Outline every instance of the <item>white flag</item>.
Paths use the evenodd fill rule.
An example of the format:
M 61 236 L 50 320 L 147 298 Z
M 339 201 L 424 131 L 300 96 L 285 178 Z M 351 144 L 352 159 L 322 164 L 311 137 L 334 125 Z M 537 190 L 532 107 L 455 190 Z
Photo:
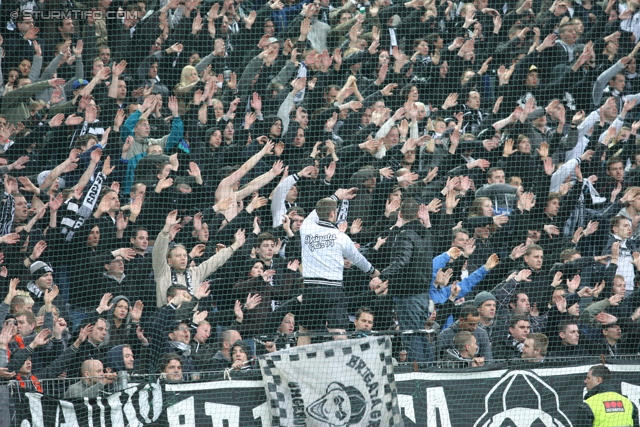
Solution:
M 379 426 L 403 426 L 402 418 L 399 410 L 391 354 L 391 341 L 389 337 L 369 337 L 360 339 L 334 341 L 318 344 L 292 348 L 260 357 L 259 361 L 263 375 L 268 402 L 271 413 L 271 426 L 293 427 L 298 426 L 316 427 Z

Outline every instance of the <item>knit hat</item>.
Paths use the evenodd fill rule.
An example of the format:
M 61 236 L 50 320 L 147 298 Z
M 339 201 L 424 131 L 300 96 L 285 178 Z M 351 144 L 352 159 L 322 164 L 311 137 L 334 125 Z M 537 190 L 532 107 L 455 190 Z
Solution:
M 54 271 L 52 267 L 48 264 L 42 261 L 37 261 L 32 263 L 30 267 L 30 271 L 36 281 L 38 279 L 42 276 L 48 273 L 53 273 Z
M 474 303 L 475 307 L 480 307 L 484 302 L 489 301 L 496 301 L 496 299 L 492 293 L 486 291 L 482 291 L 475 296 Z
M 48 176 L 51 172 L 51 170 L 47 170 L 42 172 L 38 175 L 37 180 L 39 186 L 43 186 L 42 185 Z M 58 178 L 58 183 L 61 190 L 65 187 L 65 182 L 63 178 L 59 177 Z

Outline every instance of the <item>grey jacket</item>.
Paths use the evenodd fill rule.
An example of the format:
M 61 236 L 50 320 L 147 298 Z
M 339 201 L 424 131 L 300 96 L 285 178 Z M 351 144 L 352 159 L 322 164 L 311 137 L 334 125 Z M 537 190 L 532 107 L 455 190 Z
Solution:
M 82 379 L 69 387 L 66 391 L 64 395 L 65 398 L 95 398 L 100 396 L 105 387 L 103 383 L 99 382 L 91 386 L 87 385 Z

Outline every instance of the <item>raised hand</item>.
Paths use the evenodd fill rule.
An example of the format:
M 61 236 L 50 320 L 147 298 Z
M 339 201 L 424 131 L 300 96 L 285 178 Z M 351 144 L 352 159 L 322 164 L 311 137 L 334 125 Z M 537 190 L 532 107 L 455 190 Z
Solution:
M 150 343 L 149 342 L 144 335 L 144 331 L 143 330 L 139 325 L 136 329 L 136 335 L 141 343 L 145 346 L 146 346 Z
M 487 260 L 484 266 L 487 270 L 490 270 L 496 267 L 500 261 L 498 255 L 496 254 L 492 254 Z
M 193 323 L 197 325 L 204 320 L 205 320 L 208 315 L 208 311 L 204 310 L 202 311 L 198 311 L 194 312 L 192 319 Z
M 101 300 L 97 309 L 95 310 L 99 313 L 103 313 L 110 310 L 112 307 L 113 309 L 113 304 L 109 304 L 109 302 L 112 298 L 114 296 L 110 293 L 105 293 L 101 299 Z
M 196 258 L 203 256 L 206 248 L 206 244 L 198 244 L 194 246 L 189 254 L 189 257 L 193 259 Z
M 9 343 L 17 333 L 17 326 L 13 323 L 6 323 L 0 331 L 0 349 L 6 351 Z
M 94 328 L 94 324 L 87 324 L 86 326 L 81 329 L 78 335 L 78 337 L 75 343 L 74 344 L 74 346 L 78 347 L 89 337 L 92 332 Z
M 201 299 L 210 295 L 211 290 L 209 289 L 210 287 L 210 281 L 203 281 L 197 288 L 195 292 L 195 295 L 196 299 Z
M 575 275 L 571 280 L 567 279 L 567 288 L 570 294 L 571 293 L 575 293 L 578 288 L 580 284 L 581 279 L 580 275 Z
M 46 328 L 44 328 L 35 337 L 30 345 L 30 347 L 34 348 L 37 347 L 47 344 L 50 338 L 49 337 L 51 334 L 51 330 Z
M 529 282 L 532 280 L 528 278 L 532 275 L 532 271 L 528 269 L 522 269 L 524 270 L 520 270 L 514 278 L 515 281 L 520 282 Z
M 240 247 L 244 244 L 246 240 L 246 236 L 244 230 L 245 229 L 238 229 L 235 234 L 234 237 L 234 242 L 232 246 L 236 244 L 238 248 Z
M 611 306 L 618 306 L 620 302 L 624 299 L 624 295 L 620 294 L 615 294 L 609 298 L 609 303 L 610 301 Z
M 142 302 L 143 301 L 137 300 L 134 305 L 130 312 L 130 314 L 132 322 L 137 323 L 140 321 L 142 314 L 144 306 Z
M 247 297 L 245 304 L 245 307 L 247 310 L 251 310 L 261 303 L 262 299 L 261 295 L 257 293 L 253 294 L 248 294 Z
M 51 289 L 45 290 L 45 293 L 43 297 L 45 305 L 46 306 L 50 306 L 55 298 L 57 297 L 59 293 L 59 289 L 57 285 L 53 285 Z
M 242 310 L 242 306 L 240 301 L 236 300 L 234 307 L 234 312 L 236 319 L 237 323 L 242 323 L 244 316 L 244 314 Z

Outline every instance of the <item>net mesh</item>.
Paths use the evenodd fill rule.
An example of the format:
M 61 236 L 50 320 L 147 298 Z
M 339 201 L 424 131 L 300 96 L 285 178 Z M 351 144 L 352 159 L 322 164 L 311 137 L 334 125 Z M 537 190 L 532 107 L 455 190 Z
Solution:
M 226 425 L 502 425 L 538 425 L 583 425 L 615 417 L 616 425 L 629 425 L 639 393 L 640 293 L 635 292 L 636 271 L 640 269 L 640 151 L 637 144 L 640 87 L 635 56 L 640 47 L 637 1 L 433 1 L 207 1 L 195 0 L 62 2 L 9 0 L 0 8 L 0 171 L 5 177 L 0 217 L 0 402 L 11 409 L 0 414 L 0 427 L 29 418 L 31 425 L 87 424 L 106 421 L 111 424 Z M 556 409 L 526 401 L 533 393 Z M 463 389 L 460 380 L 479 385 Z

